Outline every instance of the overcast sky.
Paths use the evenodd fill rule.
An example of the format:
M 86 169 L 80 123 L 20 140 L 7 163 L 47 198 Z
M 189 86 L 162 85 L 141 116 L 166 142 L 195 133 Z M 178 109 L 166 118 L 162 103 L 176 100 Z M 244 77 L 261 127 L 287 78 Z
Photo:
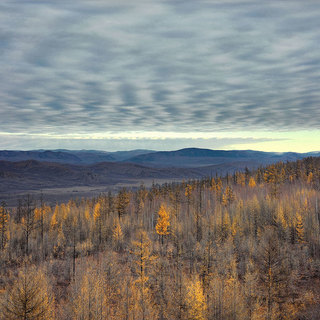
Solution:
M 53 148 L 120 150 L 140 148 L 171 150 L 189 146 L 225 149 L 254 149 L 270 151 L 314 151 L 320 148 L 320 1 L 285 0 L 281 1 L 237 0 L 223 1 L 167 0 L 130 1 L 122 0 L 82 0 L 18 1 L 0 1 L 0 149 L 22 149 Z

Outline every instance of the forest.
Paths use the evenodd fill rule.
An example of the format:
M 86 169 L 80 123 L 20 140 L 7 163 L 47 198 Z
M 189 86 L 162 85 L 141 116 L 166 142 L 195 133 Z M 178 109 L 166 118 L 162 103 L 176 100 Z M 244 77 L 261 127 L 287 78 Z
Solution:
M 142 320 L 154 319 L 165 320 L 190 320 L 319 319 L 320 303 L 320 158 L 309 157 L 295 162 L 281 162 L 254 170 L 247 170 L 221 177 L 217 176 L 153 186 L 148 189 L 142 185 L 136 191 L 123 189 L 116 193 L 103 194 L 92 199 L 73 199 L 68 202 L 49 206 L 43 198 L 35 199 L 29 196 L 19 200 L 16 207 L 9 207 L 2 201 L 0 209 L 0 320 L 60 319 L 97 320 L 107 319 Z

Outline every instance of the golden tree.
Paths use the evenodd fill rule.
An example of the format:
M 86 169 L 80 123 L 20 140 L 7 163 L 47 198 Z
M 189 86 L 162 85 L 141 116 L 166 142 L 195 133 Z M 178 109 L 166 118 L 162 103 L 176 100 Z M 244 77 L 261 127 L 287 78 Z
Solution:
M 97 227 L 98 235 L 98 245 L 100 246 L 102 242 L 102 221 L 101 210 L 101 206 L 100 202 L 97 202 L 94 207 L 94 212 L 93 216 L 96 229 Z
M 168 229 L 170 225 L 170 221 L 169 220 L 170 218 L 168 210 L 167 211 L 164 205 L 161 205 L 159 210 L 158 213 L 158 218 L 156 226 L 156 231 L 159 236 L 161 236 L 161 241 L 163 245 L 163 236 L 168 235 L 169 233 Z
M 188 313 L 188 319 L 193 320 L 205 320 L 206 318 L 206 313 L 207 307 L 204 294 L 199 280 L 192 280 L 189 286 L 188 286 L 186 298 L 186 302 Z
M 281 245 L 275 228 L 270 226 L 265 228 L 264 233 L 262 234 L 260 246 L 258 249 L 256 262 L 259 275 L 259 286 L 262 304 L 261 309 L 264 318 L 268 320 L 279 319 L 292 319 L 292 317 L 287 317 L 288 309 L 294 307 L 295 294 L 291 283 L 296 282 L 294 275 L 287 259 L 287 254 L 283 249 Z M 295 310 L 291 310 L 292 313 Z
M 116 249 L 119 250 L 121 248 L 121 244 L 123 240 L 124 237 L 119 219 L 117 219 L 114 224 L 112 233 L 112 237 L 115 244 Z
M 6 208 L 6 204 L 3 202 L 2 201 L 0 208 L 0 250 L 3 250 L 5 247 L 9 237 L 8 231 L 8 227 L 9 215 L 8 211 Z
M 255 179 L 252 177 L 250 177 L 249 182 L 249 186 L 250 188 L 254 188 L 256 185 Z
M 296 214 L 296 222 L 295 229 L 297 236 L 298 240 L 299 241 L 297 242 L 304 243 L 304 228 L 303 219 L 300 213 L 298 211 Z
M 105 282 L 102 271 L 93 267 L 90 267 L 84 271 L 82 269 L 82 273 L 77 274 L 75 281 L 72 286 L 72 295 L 71 304 L 73 319 L 86 320 L 95 320 L 112 319 L 108 317 L 108 307 L 106 294 L 107 290 Z
M 13 283 L 11 287 L 7 289 L 7 294 L 4 301 L 4 304 L 1 309 L 4 317 L 3 319 L 10 320 L 38 320 L 55 319 L 54 310 L 54 299 L 47 279 L 44 270 L 33 266 L 31 267 L 26 267 L 20 271 L 17 278 Z
M 238 173 L 236 177 L 237 183 L 238 184 L 242 186 L 245 186 L 245 174 L 243 173 Z
M 133 247 L 132 253 L 133 253 L 135 264 L 135 270 L 138 277 L 135 282 L 135 286 L 137 290 L 138 299 L 138 308 L 140 312 L 141 318 L 143 320 L 149 319 L 148 314 L 152 313 L 151 303 L 150 298 L 150 290 L 148 284 L 149 277 L 148 274 L 148 269 L 152 260 L 151 253 L 151 242 L 147 234 L 144 230 L 139 230 L 136 237 L 136 241 L 132 241 Z
M 59 210 L 59 206 L 57 205 L 56 204 L 54 212 L 51 218 L 50 225 L 51 230 L 55 230 L 58 226 L 58 220 Z

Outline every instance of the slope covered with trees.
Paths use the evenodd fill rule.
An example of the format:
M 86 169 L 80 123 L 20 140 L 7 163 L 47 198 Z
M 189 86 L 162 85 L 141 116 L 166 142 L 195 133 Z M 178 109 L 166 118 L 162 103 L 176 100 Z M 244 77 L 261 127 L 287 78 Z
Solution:
M 162 319 L 318 319 L 320 290 L 320 159 L 310 157 L 296 162 L 278 163 L 252 172 L 248 170 L 223 177 L 214 177 L 158 186 L 147 189 L 142 186 L 135 192 L 123 189 L 117 194 L 107 194 L 91 199 L 76 199 L 51 208 L 42 199 L 35 201 L 29 197 L 20 202 L 16 208 L 7 208 L 3 202 L 0 209 L 0 319 Z

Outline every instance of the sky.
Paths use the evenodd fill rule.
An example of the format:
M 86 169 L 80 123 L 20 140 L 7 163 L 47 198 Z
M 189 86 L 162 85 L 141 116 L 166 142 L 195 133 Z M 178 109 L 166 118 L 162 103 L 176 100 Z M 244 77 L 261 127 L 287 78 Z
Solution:
M 320 0 L 279 0 L 275 1 L 241 0 L 207 1 L 183 0 L 76 0 L 34 1 L 3 0 L 0 4 L 0 149 L 95 149 L 108 151 L 138 149 L 173 150 L 188 147 L 219 149 L 247 149 L 282 152 L 287 151 L 303 152 L 320 150 Z

